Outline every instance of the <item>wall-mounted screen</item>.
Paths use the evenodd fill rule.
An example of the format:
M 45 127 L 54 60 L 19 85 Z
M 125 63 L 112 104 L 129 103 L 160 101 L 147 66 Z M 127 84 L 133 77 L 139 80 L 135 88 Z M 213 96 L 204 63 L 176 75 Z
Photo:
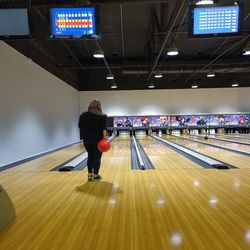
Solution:
M 242 17 L 242 5 L 233 5 L 229 6 L 205 6 L 201 7 L 193 6 L 190 7 L 189 18 L 189 37 L 192 38 L 212 37 L 225 36 L 238 36 L 242 34 L 242 26 L 243 22 Z
M 17 9 L 0 9 L 0 36 L 4 37 L 5 36 L 29 36 L 30 34 L 29 23 L 28 16 L 28 12 L 27 8 L 19 8 Z
M 51 28 L 53 37 L 73 37 L 78 38 L 83 37 L 96 36 L 96 15 L 94 7 L 82 7 L 80 8 L 55 8 L 51 9 Z

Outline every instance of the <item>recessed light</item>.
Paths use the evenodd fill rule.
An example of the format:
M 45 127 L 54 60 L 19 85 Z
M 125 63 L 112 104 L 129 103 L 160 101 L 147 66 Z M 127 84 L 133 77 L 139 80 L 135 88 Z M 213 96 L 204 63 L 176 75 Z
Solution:
M 162 74 L 161 71 L 157 70 L 154 77 L 157 78 L 162 78 Z
M 167 55 L 171 56 L 175 56 L 179 54 L 178 50 L 176 46 L 171 46 L 168 50 Z
M 95 58 L 104 58 L 104 53 L 101 49 L 97 49 L 97 51 L 96 49 L 93 55 Z
M 214 4 L 214 1 L 212 0 L 198 0 L 196 3 L 196 5 L 205 5 Z
M 114 82 L 111 86 L 111 89 L 116 89 L 117 87 L 117 86 Z
M 115 79 L 114 78 L 114 75 L 110 73 L 108 75 L 107 73 L 106 79 L 111 80 Z
M 215 72 L 211 71 L 207 73 L 207 77 L 210 78 L 215 77 Z

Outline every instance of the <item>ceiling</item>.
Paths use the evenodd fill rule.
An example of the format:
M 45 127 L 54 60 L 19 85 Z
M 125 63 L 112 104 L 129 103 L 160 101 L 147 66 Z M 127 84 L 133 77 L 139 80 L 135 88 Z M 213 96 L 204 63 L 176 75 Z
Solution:
M 187 8 L 191 1 L 185 0 L 170 0 L 166 1 L 154 0 L 134 0 L 105 0 L 79 1 L 35 0 L 30 1 L 0 0 L 0 7 L 29 6 L 32 38 L 21 40 L 6 40 L 7 43 L 44 68 L 80 91 L 97 90 L 110 90 L 113 80 L 105 80 L 108 72 L 107 65 L 115 78 L 115 82 L 119 90 L 148 89 L 148 80 L 153 80 L 157 89 L 169 89 L 190 88 L 193 83 L 197 82 L 200 88 L 230 87 L 233 81 L 237 80 L 241 87 L 250 87 L 250 56 L 243 56 L 242 51 L 250 37 L 250 1 L 240 1 L 245 3 L 244 12 L 244 25 L 243 36 L 231 38 L 201 39 L 188 39 L 188 27 Z M 62 6 L 69 2 L 75 6 L 90 3 L 99 7 L 100 17 L 100 36 L 98 40 L 90 39 L 50 39 L 50 19 L 49 8 Z M 104 52 L 107 64 L 101 59 L 93 58 L 93 53 L 98 43 Z M 174 42 L 179 51 L 179 55 L 174 57 L 166 56 L 167 50 Z M 163 78 L 154 79 L 153 69 L 163 71 Z M 205 73 L 212 68 L 216 73 L 216 78 L 207 78 Z M 235 1 L 226 1 L 220 0 L 219 3 L 234 3 Z

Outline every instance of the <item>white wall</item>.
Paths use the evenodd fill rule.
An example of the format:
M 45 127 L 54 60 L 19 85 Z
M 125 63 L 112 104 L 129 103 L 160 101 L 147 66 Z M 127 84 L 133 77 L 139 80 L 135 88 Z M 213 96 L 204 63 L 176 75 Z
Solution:
M 164 90 L 148 90 L 126 91 L 96 91 L 80 92 L 80 110 L 82 111 L 87 109 L 90 99 L 97 98 L 102 102 L 103 111 L 110 116 L 123 115 L 142 115 L 170 114 L 210 113 L 225 112 L 227 113 L 232 112 L 250 112 L 250 88 L 221 88 L 219 89 L 198 89 Z
M 0 139 L 0 166 L 8 164 L 36 154 L 72 143 L 79 140 L 79 131 L 77 125 L 79 114 L 79 92 L 68 85 L 39 66 L 34 63 L 29 63 L 24 56 L 3 42 L 0 42 Z

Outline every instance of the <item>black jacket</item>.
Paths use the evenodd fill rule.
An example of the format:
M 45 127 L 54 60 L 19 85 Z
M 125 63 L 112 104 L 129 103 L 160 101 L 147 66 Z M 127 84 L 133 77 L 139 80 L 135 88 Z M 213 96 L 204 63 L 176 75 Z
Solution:
M 103 130 L 106 130 L 107 128 L 107 124 L 106 126 L 107 120 L 107 116 L 105 115 L 97 115 L 89 112 L 85 112 L 80 115 L 78 126 L 80 129 L 80 138 L 84 140 L 84 141 L 88 141 L 97 142 L 103 138 Z

